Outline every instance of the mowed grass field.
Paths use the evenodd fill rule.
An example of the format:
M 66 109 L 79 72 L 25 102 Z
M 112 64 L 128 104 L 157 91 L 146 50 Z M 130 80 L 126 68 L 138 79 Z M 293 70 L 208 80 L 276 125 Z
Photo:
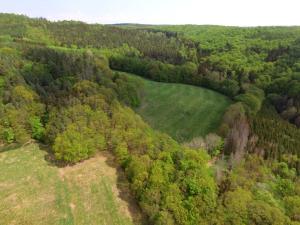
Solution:
M 39 145 L 32 144 L 28 146 L 0 153 L 0 225 L 70 225 L 74 224 L 79 225 L 105 225 L 134 224 L 133 218 L 139 218 L 139 212 L 137 207 L 122 199 L 130 199 L 129 193 L 122 193 L 119 187 L 123 185 L 126 191 L 127 185 L 126 180 L 124 176 L 119 174 L 116 168 L 110 166 L 109 160 L 109 156 L 102 153 L 91 159 L 71 167 L 59 168 L 45 160 L 46 152 L 39 149 Z M 121 194 L 125 197 L 120 198 Z
M 231 100 L 225 96 L 214 91 L 204 88 L 181 84 L 164 83 L 147 80 L 134 75 L 123 73 L 133 79 L 138 79 L 142 81 L 143 85 L 143 96 L 141 106 L 136 110 L 152 127 L 168 134 L 176 140 L 180 142 L 188 141 L 195 137 L 208 135 L 206 134 L 216 131 L 228 106 L 231 104 Z

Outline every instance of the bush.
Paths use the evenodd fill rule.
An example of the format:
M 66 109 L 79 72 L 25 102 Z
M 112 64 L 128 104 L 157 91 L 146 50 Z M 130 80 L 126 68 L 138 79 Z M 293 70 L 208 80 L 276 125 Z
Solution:
M 15 135 L 12 128 L 8 128 L 4 129 L 3 133 L 3 137 L 4 139 L 7 143 L 11 143 L 15 141 Z
M 102 150 L 105 146 L 105 141 L 104 136 L 100 135 L 101 134 L 96 134 L 94 130 L 89 128 L 84 125 L 79 123 L 80 124 L 70 124 L 65 131 L 57 136 L 53 147 L 55 155 L 58 160 L 62 160 L 71 163 L 75 163 L 87 159 L 93 155 L 98 149 Z
M 300 222 L 300 197 L 298 196 L 291 196 L 293 197 L 288 197 L 284 198 L 285 206 L 288 215 L 292 220 Z
M 288 224 L 288 219 L 283 213 L 280 209 L 273 207 L 266 203 L 261 201 L 256 201 L 252 203 L 251 203 L 249 207 L 249 216 L 250 224 L 263 225 L 284 225 Z
M 242 94 L 237 96 L 235 99 L 237 101 L 242 102 L 245 107 L 246 110 L 248 114 L 253 115 L 255 115 L 261 108 L 262 103 L 259 98 L 258 99 L 255 95 L 248 93 L 244 94 Z
M 44 126 L 43 125 L 40 120 L 40 118 L 35 116 L 35 117 L 30 118 L 30 121 L 29 122 L 31 126 L 32 134 L 32 138 L 36 139 L 37 140 L 42 140 L 44 136 L 45 130 Z

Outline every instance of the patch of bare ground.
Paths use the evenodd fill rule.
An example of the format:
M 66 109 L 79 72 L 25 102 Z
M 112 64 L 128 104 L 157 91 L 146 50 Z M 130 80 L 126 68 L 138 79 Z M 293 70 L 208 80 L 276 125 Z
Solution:
M 92 183 L 96 183 L 103 179 L 108 179 L 112 193 L 118 207 L 119 213 L 130 219 L 134 224 L 143 224 L 145 220 L 142 215 L 141 211 L 138 205 L 132 195 L 129 189 L 129 184 L 125 176 L 124 172 L 117 164 L 114 160 L 113 155 L 109 152 L 100 152 L 92 158 L 79 163 L 75 165 L 70 165 L 65 167 L 59 168 L 59 175 L 62 181 L 67 182 L 71 184 L 75 184 L 80 187 L 88 193 L 88 188 Z M 72 201 L 69 205 L 73 213 L 76 208 L 76 203 Z M 88 211 L 92 209 L 90 202 L 84 203 L 85 207 Z

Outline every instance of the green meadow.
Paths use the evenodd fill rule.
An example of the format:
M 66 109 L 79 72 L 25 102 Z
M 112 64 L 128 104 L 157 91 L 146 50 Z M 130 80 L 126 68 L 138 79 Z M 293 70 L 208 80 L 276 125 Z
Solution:
M 138 209 L 135 210 L 134 217 L 129 207 L 134 208 L 134 204 L 129 203 L 130 195 L 126 193 L 127 187 L 126 179 L 121 172 L 114 167 L 110 166 L 110 161 L 108 153 L 101 153 L 93 158 L 74 166 L 70 166 L 59 168 L 46 160 L 47 153 L 43 151 L 35 143 L 18 149 L 0 152 L 0 225 L 11 225 L 16 224 L 21 225 L 62 225 L 83 224 L 96 225 L 100 224 L 125 225 L 134 224 L 133 218 L 138 218 L 139 214 Z
M 142 101 L 141 106 L 136 109 L 136 110 L 152 127 L 168 134 L 179 142 L 188 141 L 195 137 L 208 135 L 206 134 L 216 131 L 228 106 L 231 104 L 231 100 L 227 97 L 214 91 L 204 88 L 181 84 L 165 83 L 157 82 L 144 79 L 134 75 L 127 75 L 133 79 L 138 79 L 142 81 L 143 86 Z

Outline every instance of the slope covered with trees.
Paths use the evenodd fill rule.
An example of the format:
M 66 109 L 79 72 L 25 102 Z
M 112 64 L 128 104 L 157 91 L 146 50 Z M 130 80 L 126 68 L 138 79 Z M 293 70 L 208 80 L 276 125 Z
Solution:
M 249 121 L 244 123 L 259 123 L 265 108 L 275 107 L 272 114 L 277 113 L 281 118 L 291 123 L 282 126 L 282 121 L 278 116 L 272 117 L 276 124 L 280 124 L 281 131 L 273 132 L 274 126 L 270 123 L 263 125 L 250 124 L 250 128 L 244 129 L 247 125 L 240 129 L 231 122 L 230 128 L 235 126 L 237 133 L 231 133 L 232 140 L 250 137 L 253 141 L 257 137 L 257 133 L 268 133 L 268 143 L 263 143 L 264 147 L 253 149 L 256 144 L 250 144 L 249 151 L 258 151 L 267 159 L 271 154 L 266 153 L 273 150 L 268 149 L 269 143 L 279 143 L 274 146 L 286 143 L 291 147 L 282 147 L 281 152 L 293 152 L 295 164 L 289 164 L 295 168 L 299 161 L 299 151 L 300 147 L 294 137 L 297 137 L 298 130 L 294 125 L 299 128 L 299 78 L 299 49 L 300 27 L 266 27 L 248 28 L 213 26 L 147 26 L 131 25 L 130 28 L 140 29 L 157 30 L 165 32 L 176 32 L 178 38 L 188 39 L 197 45 L 197 61 L 190 62 L 180 65 L 171 65 L 151 59 L 132 57 L 128 58 L 117 55 L 111 57 L 110 63 L 112 68 L 135 73 L 157 81 L 187 83 L 207 87 L 222 93 L 243 104 L 244 109 Z M 295 136 L 292 138 L 278 141 L 279 134 L 288 130 L 293 131 L 287 136 Z M 246 149 L 246 144 L 236 143 L 236 152 L 240 145 L 244 145 L 239 149 Z M 279 154 L 275 154 L 275 159 L 282 160 Z M 223 128 L 229 126 L 226 120 Z M 261 113 L 257 117 L 256 114 L 262 109 Z M 259 142 L 265 142 L 263 137 Z M 239 136 L 238 133 L 245 133 Z M 229 151 L 234 151 L 231 147 Z
M 49 144 L 56 162 L 76 163 L 94 156 L 97 151 L 112 151 L 115 155 L 116 159 L 124 169 L 131 184 L 131 189 L 143 210 L 151 222 L 163 221 L 166 215 L 173 220 L 180 220 L 182 216 L 186 217 L 184 224 L 196 216 L 195 220 L 200 220 L 206 213 L 200 214 L 195 211 L 190 217 L 184 204 L 179 200 L 178 204 L 165 205 L 164 200 L 170 192 L 173 196 L 173 188 L 177 189 L 177 198 L 182 199 L 186 198 L 180 186 L 186 184 L 180 173 L 189 169 L 179 165 L 186 160 L 192 162 L 197 161 L 198 172 L 204 174 L 198 182 L 204 187 L 212 190 L 207 194 L 215 198 L 216 190 L 212 175 L 206 165 L 207 155 L 203 152 L 185 149 L 167 136 L 154 131 L 147 125 L 129 108 L 120 103 L 124 97 L 118 98 L 118 92 L 122 93 L 126 90 L 134 96 L 130 82 L 113 74 L 102 59 L 88 51 L 82 51 L 64 50 L 39 46 L 15 43 L 10 43 L 11 47 L 3 47 L 17 54 L 4 55 L 7 60 L 15 63 L 16 67 L 12 64 L 4 64 L 8 67 L 13 66 L 8 73 L 3 73 L 4 82 L 1 112 L 1 144 L 15 143 L 24 144 L 33 139 Z M 175 219 L 173 214 L 168 212 L 167 207 L 184 210 Z M 162 192 L 160 197 L 152 194 L 163 190 L 164 185 L 166 189 Z M 157 204 L 161 206 L 157 208 L 152 208 Z M 212 198 L 208 196 L 208 201 Z M 197 172 L 196 168 L 193 173 Z
M 197 27 L 152 27 L 134 26 L 128 27 L 92 25 L 76 22 L 63 22 L 55 23 L 42 19 L 32 19 L 22 16 L 0 14 L 0 147 L 5 150 L 17 145 L 25 145 L 34 141 L 48 145 L 51 165 L 70 166 L 93 157 L 100 151 L 110 151 L 114 156 L 114 160 L 123 168 L 129 183 L 130 189 L 149 224 L 210 224 L 214 225 L 247 224 L 263 225 L 267 224 L 296 225 L 300 223 L 299 155 L 297 119 L 298 115 L 298 57 L 297 51 L 299 28 L 251 28 Z M 192 84 L 208 87 L 230 96 L 236 102 L 226 110 L 218 131 L 219 137 L 197 138 L 182 146 L 167 135 L 154 130 L 141 119 L 131 108 L 141 104 L 139 83 L 113 71 L 109 67 L 144 76 L 157 81 Z M 5 176 L 0 185 L 1 194 L 5 185 L 9 177 Z M 201 30 L 199 37 L 191 34 L 191 30 Z M 2 159 L 4 152 L 0 152 L 0 164 L 5 168 Z M 203 35 L 202 30 L 214 31 Z M 208 40 L 213 40 L 217 45 L 211 45 Z M 20 161 L 8 160 L 13 164 Z M 70 220 L 67 224 L 75 224 Z M 64 206 L 58 206 L 61 211 Z M 281 116 L 289 121 L 282 120 Z

